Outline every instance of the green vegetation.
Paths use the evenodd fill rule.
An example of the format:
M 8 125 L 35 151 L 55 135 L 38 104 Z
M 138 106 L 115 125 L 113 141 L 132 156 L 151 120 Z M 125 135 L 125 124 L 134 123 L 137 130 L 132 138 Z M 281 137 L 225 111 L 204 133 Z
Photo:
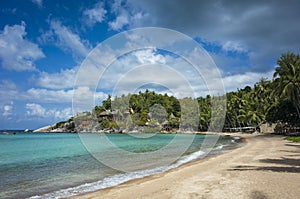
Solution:
M 215 126 L 223 124 L 222 119 L 222 114 L 226 111 L 224 128 L 228 129 L 232 128 L 251 127 L 258 128 L 263 123 L 267 121 L 271 123 L 279 123 L 297 130 L 296 126 L 300 127 L 300 56 L 293 53 L 287 53 L 282 55 L 277 62 L 278 66 L 275 71 L 273 80 L 262 79 L 252 87 L 247 86 L 234 92 L 230 92 L 223 96 L 212 96 L 208 95 L 205 97 L 177 99 L 173 96 L 158 94 L 153 91 L 148 90 L 134 94 L 123 95 L 112 99 L 110 95 L 106 100 L 103 101 L 101 106 L 96 106 L 93 110 L 92 114 L 96 119 L 102 129 L 109 128 L 124 128 L 129 129 L 134 127 L 134 125 L 151 127 L 152 129 L 145 129 L 145 132 L 150 132 L 154 129 L 161 127 L 166 130 L 178 129 L 180 127 L 186 129 L 190 129 L 202 131 L 207 131 L 210 126 Z M 212 115 L 212 102 L 217 111 Z M 226 107 L 223 107 L 221 102 L 226 99 Z M 211 124 L 213 120 L 216 124 Z
M 300 142 L 300 137 L 298 136 L 299 137 L 288 136 L 290 137 L 286 137 L 285 140 L 288 140 L 294 142 Z
M 275 71 L 273 80 L 262 79 L 255 84 L 253 88 L 248 86 L 236 92 L 227 93 L 227 112 L 225 125 L 226 127 L 249 126 L 255 126 L 267 121 L 273 123 L 280 123 L 289 127 L 300 126 L 299 118 L 300 118 L 299 108 L 300 104 L 300 56 L 292 53 L 287 53 L 282 55 L 280 59 L 277 62 L 278 66 Z
M 127 96 L 123 95 L 120 97 L 116 97 L 113 101 L 109 95 L 108 99 L 103 101 L 102 106 L 96 106 L 93 111 L 93 114 L 97 117 L 101 127 L 104 128 L 116 128 L 118 124 L 125 128 L 131 128 L 135 124 L 139 126 L 157 126 L 156 123 L 160 124 L 168 120 L 171 122 L 174 127 L 179 127 L 180 109 L 181 107 L 179 101 L 175 97 L 171 96 L 159 94 L 152 91 L 147 90 L 143 93 L 141 92 L 138 94 L 128 94 Z
M 277 67 L 274 76 L 276 78 L 274 82 L 275 92 L 276 95 L 280 97 L 280 98 L 288 101 L 291 102 L 296 109 L 299 120 L 300 118 L 300 56 L 292 53 L 286 53 L 288 54 L 283 54 L 278 62 L 279 67 Z

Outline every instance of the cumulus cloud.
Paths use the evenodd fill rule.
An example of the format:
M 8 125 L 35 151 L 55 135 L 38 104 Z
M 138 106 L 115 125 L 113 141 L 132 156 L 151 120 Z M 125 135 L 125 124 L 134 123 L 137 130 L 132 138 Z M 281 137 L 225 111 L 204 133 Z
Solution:
M 59 110 L 58 109 L 44 108 L 42 105 L 34 103 L 27 103 L 25 106 L 27 116 L 32 117 L 45 118 L 49 118 L 50 120 L 55 119 L 66 119 L 71 117 L 72 116 L 72 112 L 71 108 L 66 108 Z
M 99 91 L 92 90 L 88 87 L 77 87 L 77 88 L 65 90 L 63 89 L 58 90 L 46 89 L 36 88 L 32 88 L 23 93 L 23 96 L 25 99 L 41 103 L 62 104 L 69 104 L 73 103 L 73 107 L 75 112 L 90 111 L 92 110 L 92 108 L 107 97 L 107 94 L 103 92 Z
M 148 49 L 144 50 L 140 50 L 132 53 L 140 64 L 165 64 L 166 62 L 165 57 L 163 55 L 156 53 L 155 54 L 156 50 L 154 49 Z
M 105 99 L 106 99 L 108 95 L 105 93 L 101 91 L 91 90 L 91 88 L 87 87 L 79 87 L 75 89 L 74 88 L 74 93 L 72 101 L 74 114 L 75 113 L 86 111 L 90 111 L 97 105 Z
M 173 94 L 178 97 L 194 96 L 201 95 L 208 92 L 208 87 L 213 91 L 217 87 L 212 85 L 217 81 L 216 79 L 219 74 L 217 68 L 210 68 L 211 64 L 204 61 L 204 59 L 196 63 L 203 64 L 195 67 L 185 60 L 180 57 L 171 54 L 159 52 L 156 48 L 147 48 L 134 51 L 123 56 L 114 61 L 103 73 L 99 82 L 98 83 L 98 88 L 101 89 L 113 91 L 115 96 L 116 95 L 120 96 L 122 94 L 132 93 L 138 91 L 146 84 L 151 87 L 150 89 L 160 93 L 169 92 L 172 90 Z M 198 53 L 196 52 L 188 54 L 190 55 L 184 58 L 191 59 Z M 221 94 L 223 93 L 219 92 L 217 93 Z
M 76 79 L 76 75 L 78 70 L 77 67 L 75 67 L 71 69 L 63 69 L 59 72 L 57 73 L 53 73 L 41 72 L 36 80 L 35 80 L 37 85 L 43 87 L 43 88 L 58 89 L 69 89 L 74 87 L 74 84 Z
M 17 71 L 36 70 L 36 66 L 34 64 L 35 61 L 41 58 L 45 57 L 45 56 L 41 49 L 35 44 L 25 39 L 26 33 L 25 28 L 25 24 L 23 21 L 20 25 L 15 25 L 11 26 L 7 25 L 5 26 L 3 31 L 1 31 L 0 36 L 0 56 L 1 62 L 2 67 L 8 69 Z
M 49 114 L 50 115 L 51 115 L 55 118 L 62 120 L 68 119 L 73 116 L 72 111 L 72 109 L 70 108 L 66 108 L 62 109 L 59 110 L 57 109 L 52 109 L 48 110 Z
M 224 50 L 249 52 L 248 54 L 252 67 L 248 67 L 248 71 L 265 72 L 272 70 L 273 64 L 282 52 L 291 51 L 300 54 L 299 50 L 300 36 L 299 38 L 300 27 L 298 21 L 300 14 L 299 10 L 300 2 L 296 0 L 292 0 L 288 2 L 283 1 L 269 2 L 256 0 L 252 1 L 197 1 L 189 0 L 185 1 L 177 0 L 168 0 L 164 1 L 154 0 L 147 0 L 143 1 L 135 0 L 128 0 L 127 3 L 131 5 L 132 9 L 145 13 L 141 19 L 137 23 L 130 21 L 131 27 L 154 26 L 166 27 L 180 31 L 194 37 L 199 37 L 208 41 L 216 42 L 222 45 Z
M 6 117 L 7 118 L 13 114 L 13 104 L 14 106 L 13 101 L 11 101 L 10 104 L 7 104 L 3 106 L 3 111 L 2 116 Z
M 272 79 L 274 71 L 269 71 L 271 72 L 265 73 L 247 72 L 243 74 L 238 74 L 225 76 L 222 78 L 223 80 L 226 91 L 226 92 L 235 91 L 239 88 L 240 89 L 245 87 L 246 86 L 252 86 L 256 83 L 262 78 L 266 78 L 270 80 Z
M 45 112 L 46 113 L 45 107 L 44 109 L 41 105 L 34 103 L 27 103 L 26 106 L 27 112 L 26 110 L 27 115 L 31 116 L 44 117 L 46 116 Z
M 24 93 L 24 94 L 27 99 L 31 99 L 35 101 L 49 103 L 68 103 L 72 102 L 73 93 L 73 89 L 65 90 L 62 89 L 60 90 L 43 89 L 39 88 L 31 88 Z
M 220 95 L 225 92 L 221 82 L 224 81 L 226 91 L 234 91 L 238 87 L 243 87 L 247 85 L 252 85 L 263 77 L 272 77 L 273 69 L 267 73 L 252 72 L 234 73 L 230 73 L 220 70 L 209 62 L 205 57 L 200 57 L 204 53 L 196 49 L 185 53 L 184 58 L 198 64 L 196 68 L 182 58 L 163 51 L 160 49 L 150 48 L 135 50 L 124 54 L 120 57 L 116 59 L 114 51 L 99 49 L 94 50 L 91 58 L 85 61 L 86 68 L 82 67 L 77 70 L 71 69 L 67 70 L 63 70 L 59 73 L 52 74 L 44 73 L 39 80 L 40 85 L 46 88 L 57 89 L 61 90 L 35 89 L 29 90 L 32 95 L 40 99 L 48 99 L 50 96 L 50 101 L 56 100 L 63 101 L 59 96 L 65 96 L 64 99 L 71 98 L 70 90 L 62 90 L 68 87 L 62 82 L 70 82 L 74 80 L 74 76 L 76 72 L 80 73 L 77 77 L 76 98 L 81 100 L 75 101 L 86 107 L 92 108 L 94 105 L 92 90 L 98 89 L 109 93 L 114 91 L 113 95 L 118 95 L 136 92 L 143 87 L 143 85 L 148 83 L 153 85 L 153 90 L 160 92 L 170 92 L 170 88 L 174 89 L 173 95 L 180 97 L 191 96 L 191 89 L 194 93 L 193 97 L 209 95 Z M 131 48 L 129 46 L 134 45 L 131 40 L 136 41 L 134 35 L 128 35 L 128 42 L 124 47 L 124 53 Z M 111 63 L 102 73 L 98 65 Z M 98 99 L 104 99 L 105 94 L 102 92 Z M 232 60 L 230 60 L 224 64 L 231 65 Z M 166 42 L 167 46 L 173 44 Z M 43 98 L 42 93 L 47 93 Z M 238 49 L 240 52 L 244 49 Z M 239 48 L 235 45 L 235 49 Z M 225 62 L 221 58 L 221 62 Z M 56 86 L 56 82 L 60 82 Z
M 264 78 L 272 79 L 274 68 L 267 73 L 259 72 L 230 73 L 220 70 L 216 67 L 211 67 L 211 65 L 202 60 L 196 68 L 181 58 L 167 54 L 160 53 L 154 48 L 152 49 L 143 49 L 137 50 L 123 56 L 116 60 L 106 69 L 99 82 L 98 87 L 103 90 L 109 90 L 114 92 L 114 94 L 119 96 L 122 94 L 132 93 L 138 91 L 146 85 L 157 92 L 162 93 L 171 93 L 176 96 L 181 98 L 182 97 L 191 96 L 191 92 L 194 97 L 210 95 L 223 95 L 225 92 L 234 91 L 238 88 L 242 88 L 246 86 L 253 86 L 259 79 Z M 198 52 L 190 52 L 189 56 L 185 57 L 188 61 L 192 59 L 197 60 Z
M 118 15 L 114 21 L 109 22 L 109 25 L 112 30 L 120 31 L 118 30 L 120 30 L 129 23 L 129 21 L 128 16 L 124 13 L 119 15 Z
M 83 13 L 84 16 L 86 21 L 87 25 L 92 26 L 97 23 L 102 23 L 104 21 L 107 11 L 105 10 L 102 2 L 99 2 L 95 4 L 93 8 L 84 10 Z
M 55 34 L 57 35 L 58 39 L 58 45 L 63 49 L 68 51 L 69 49 L 73 54 L 74 56 L 78 56 L 82 57 L 86 56 L 89 51 L 90 50 L 88 46 L 89 46 L 88 42 L 81 40 L 79 36 L 71 31 L 70 29 L 65 26 L 64 26 L 58 21 L 52 21 L 51 23 L 51 27 Z
M 144 14 L 142 11 L 134 7 L 130 2 L 121 0 L 116 0 L 111 4 L 111 8 L 110 9 L 112 14 L 116 16 L 115 17 L 112 21 L 108 22 L 109 27 L 113 30 L 118 31 L 119 31 L 123 29 L 128 26 L 129 27 L 131 27 L 131 24 L 135 24 L 135 25 L 139 24 L 140 19 L 143 18 Z
M 79 35 L 75 33 L 69 28 L 61 24 L 61 22 L 57 20 L 54 20 L 50 21 L 50 30 L 44 33 L 40 38 L 40 42 L 43 43 L 54 43 L 61 49 L 66 52 L 71 53 L 74 58 L 83 58 L 89 53 L 90 49 L 90 45 L 88 41 L 81 39 Z
M 226 41 L 222 47 L 223 50 L 226 51 L 242 52 L 247 52 L 247 49 L 240 44 L 236 42 L 228 41 L 227 42 Z

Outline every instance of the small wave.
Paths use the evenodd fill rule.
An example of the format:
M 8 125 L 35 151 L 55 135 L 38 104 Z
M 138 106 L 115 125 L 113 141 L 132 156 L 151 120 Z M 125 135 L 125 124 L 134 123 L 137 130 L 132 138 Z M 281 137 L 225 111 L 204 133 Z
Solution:
M 234 143 L 238 142 L 241 138 L 236 136 L 232 137 L 232 138 L 231 142 Z
M 220 145 L 215 148 L 215 149 L 219 150 L 223 149 L 224 145 Z
M 178 163 L 178 167 L 179 166 L 185 163 L 198 159 L 202 156 L 204 156 L 206 153 L 205 152 L 200 150 L 201 151 L 197 151 L 182 159 L 178 161 L 174 164 L 177 165 Z
M 164 172 L 171 169 L 175 168 L 181 165 L 192 161 L 200 158 L 206 155 L 206 153 L 202 151 L 197 151 L 185 157 L 184 157 L 173 164 L 172 165 L 157 167 L 153 169 L 144 170 L 114 175 L 95 182 L 90 183 L 86 183 L 75 187 L 68 188 L 53 192 L 42 195 L 38 195 L 30 197 L 29 199 L 34 199 L 55 198 L 55 199 L 69 197 L 84 193 L 91 192 L 115 186 L 134 179 L 137 179 L 152 175 L 153 174 Z

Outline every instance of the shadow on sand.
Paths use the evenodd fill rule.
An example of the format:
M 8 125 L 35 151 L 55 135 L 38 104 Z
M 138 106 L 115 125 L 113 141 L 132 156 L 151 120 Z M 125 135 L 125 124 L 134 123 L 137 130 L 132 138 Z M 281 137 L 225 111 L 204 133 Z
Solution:
M 279 159 L 263 159 L 259 160 L 259 162 L 268 164 L 270 165 L 265 166 L 245 165 L 240 165 L 230 169 L 228 170 L 232 171 L 247 171 L 251 170 L 264 171 L 283 172 L 294 173 L 299 173 L 300 171 L 300 158 L 289 158 L 283 157 Z M 291 155 L 286 155 L 289 157 L 299 157 L 300 153 L 300 150 L 293 150 L 291 151 L 287 150 L 284 152 L 294 153 L 296 154 Z M 286 144 L 286 146 L 293 147 L 300 147 L 300 145 Z
M 268 199 L 268 197 L 261 191 L 257 191 L 255 190 L 251 192 L 250 198 L 253 199 Z
M 285 144 L 286 146 L 297 147 L 295 148 L 300 148 L 300 145 L 292 144 Z

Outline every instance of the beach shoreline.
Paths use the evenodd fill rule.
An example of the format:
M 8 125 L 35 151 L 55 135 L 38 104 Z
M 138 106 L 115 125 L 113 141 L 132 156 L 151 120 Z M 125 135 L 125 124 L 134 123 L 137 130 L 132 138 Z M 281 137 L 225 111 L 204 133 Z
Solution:
M 86 193 L 72 197 L 77 199 L 98 198 L 162 198 L 257 198 L 261 197 L 268 198 L 295 198 L 300 192 L 297 188 L 297 182 L 300 183 L 300 159 L 298 155 L 300 154 L 300 144 L 283 140 L 283 136 L 264 135 L 233 133 L 220 133 L 223 135 L 237 136 L 243 138 L 245 145 L 241 147 L 225 153 L 214 156 L 206 157 L 202 159 L 184 164 L 176 168 L 161 173 L 155 174 L 142 178 L 131 180 L 116 186 L 89 193 Z M 286 164 L 284 160 L 287 160 Z

